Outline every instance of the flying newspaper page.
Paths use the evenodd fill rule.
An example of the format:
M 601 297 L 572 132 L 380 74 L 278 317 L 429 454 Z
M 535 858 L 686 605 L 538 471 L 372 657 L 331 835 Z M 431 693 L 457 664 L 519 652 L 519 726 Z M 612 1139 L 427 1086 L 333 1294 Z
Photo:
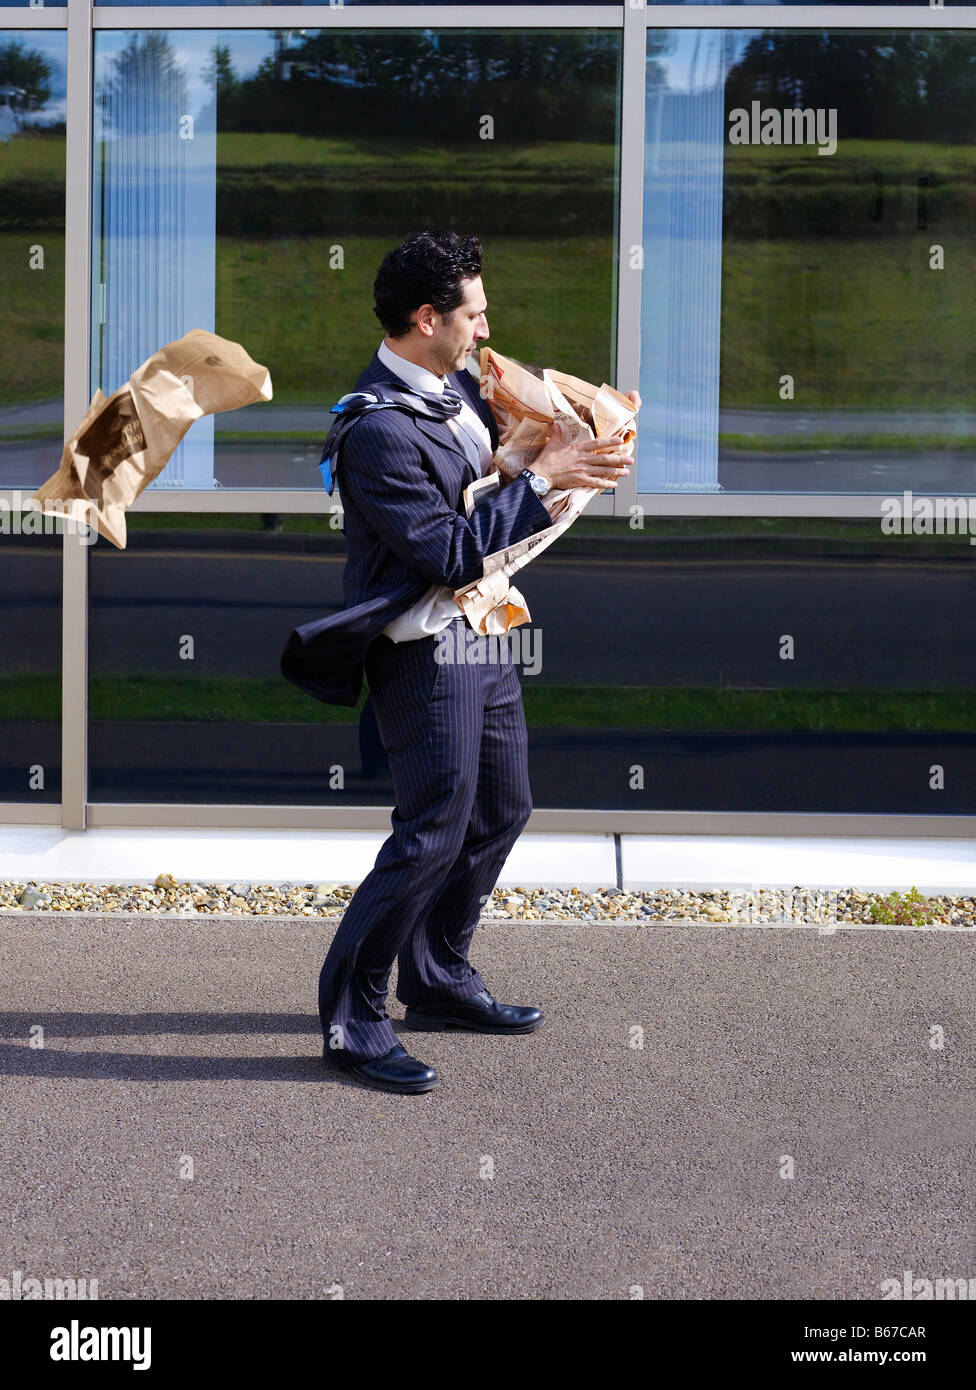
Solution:
M 487 348 L 480 349 L 480 395 L 488 401 L 499 429 L 499 444 L 493 458 L 492 471 L 471 483 L 463 493 L 466 516 L 470 517 L 478 502 L 501 486 L 501 476 L 511 479 L 531 465 L 550 437 L 556 421 L 564 422 L 564 440 L 591 439 L 620 432 L 621 437 L 606 445 L 611 453 L 636 437 L 636 410 L 631 400 L 606 383 L 598 387 L 567 374 L 545 368 L 541 379 L 514 360 Z M 552 488 L 541 501 L 551 515 L 553 525 L 484 559 L 482 577 L 452 594 L 472 627 L 482 635 L 502 634 L 531 619 L 522 593 L 511 583 L 511 577 L 569 528 L 593 498 L 605 489 L 598 487 L 582 487 L 571 489 Z
M 67 515 L 94 527 L 118 548 L 127 546 L 125 511 L 164 468 L 195 419 L 272 398 L 269 370 L 252 360 L 242 345 L 197 328 L 155 351 L 110 397 L 97 388 L 88 409 L 64 447 L 59 468 L 29 499 L 40 504 L 41 511 Z

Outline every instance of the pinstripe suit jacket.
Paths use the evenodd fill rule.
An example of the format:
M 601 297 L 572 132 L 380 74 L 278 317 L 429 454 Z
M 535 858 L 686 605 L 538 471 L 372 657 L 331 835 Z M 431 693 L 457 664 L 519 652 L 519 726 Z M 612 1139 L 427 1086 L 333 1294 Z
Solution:
M 342 446 L 337 474 L 348 550 L 343 579 L 345 605 L 340 610 L 292 629 L 280 660 L 281 675 L 314 698 L 337 705 L 355 706 L 361 694 L 364 656 L 369 645 L 389 622 L 412 605 L 433 583 L 459 588 L 480 577 L 485 556 L 551 525 L 549 513 L 523 477 L 515 479 L 475 509 L 470 519 L 464 516 L 462 493 L 477 475 L 448 424 L 393 408 L 366 413 L 351 426 Z M 463 392 L 489 430 L 493 452 L 498 443 L 497 424 L 472 375 L 465 368 L 448 376 L 445 383 Z M 403 387 L 376 355 L 355 383 L 355 391 L 383 382 Z

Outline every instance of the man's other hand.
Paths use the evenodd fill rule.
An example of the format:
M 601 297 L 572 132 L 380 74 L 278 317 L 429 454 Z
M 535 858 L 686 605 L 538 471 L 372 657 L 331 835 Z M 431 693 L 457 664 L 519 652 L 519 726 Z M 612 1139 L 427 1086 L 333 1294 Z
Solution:
M 553 487 L 567 489 L 583 487 L 615 488 L 620 478 L 628 476 L 633 450 L 633 440 L 624 445 L 618 434 L 593 439 L 567 440 L 562 422 L 556 421 L 550 439 L 531 465 L 531 470 L 539 476 L 547 479 Z M 614 444 L 618 447 L 605 452 L 596 452 Z

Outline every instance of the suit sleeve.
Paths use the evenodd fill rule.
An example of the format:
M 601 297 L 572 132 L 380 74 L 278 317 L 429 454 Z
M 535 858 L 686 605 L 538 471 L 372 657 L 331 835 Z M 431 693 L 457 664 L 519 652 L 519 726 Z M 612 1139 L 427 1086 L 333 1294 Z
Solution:
M 368 523 L 408 569 L 429 582 L 457 589 L 480 578 L 485 557 L 552 525 L 552 518 L 524 477 L 513 479 L 496 494 L 476 506 L 470 519 L 455 511 L 424 468 L 420 449 L 381 418 L 385 411 L 360 419 L 343 440 L 339 483 L 340 495 L 351 500 Z

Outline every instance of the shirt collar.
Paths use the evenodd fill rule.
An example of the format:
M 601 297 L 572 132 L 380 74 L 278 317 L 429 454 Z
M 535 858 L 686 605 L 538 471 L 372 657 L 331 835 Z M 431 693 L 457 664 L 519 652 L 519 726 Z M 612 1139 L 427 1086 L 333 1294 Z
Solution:
M 441 378 L 427 369 L 400 356 L 391 350 L 383 339 L 378 349 L 378 355 L 381 362 L 410 387 L 433 394 L 442 395 L 446 383 L 446 378 Z

